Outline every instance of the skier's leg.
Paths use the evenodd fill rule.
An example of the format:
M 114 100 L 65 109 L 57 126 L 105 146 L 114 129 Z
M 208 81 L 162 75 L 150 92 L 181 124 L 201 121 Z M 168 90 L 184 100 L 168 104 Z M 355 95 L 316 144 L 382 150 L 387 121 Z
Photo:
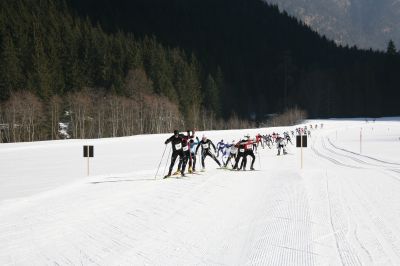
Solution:
M 185 172 L 186 165 L 189 159 L 190 155 L 189 151 L 185 151 L 187 152 L 182 152 L 183 156 L 183 161 L 182 165 L 181 174 L 183 176 Z
M 213 154 L 209 151 L 208 150 L 208 155 L 212 158 L 213 158 L 216 163 L 221 167 L 221 164 L 214 154 Z
M 205 162 L 206 152 L 203 151 L 202 154 L 201 159 L 202 167 L 204 170 L 205 166 Z
M 253 151 L 251 151 L 249 155 L 252 157 L 251 168 L 249 169 L 254 170 L 254 168 L 255 156 Z
M 239 162 L 239 160 L 241 156 L 240 154 L 238 155 L 237 156 L 235 160 L 235 164 L 233 168 L 233 169 L 237 169 Z
M 194 172 L 195 171 L 196 163 L 196 157 L 195 153 L 192 153 L 192 158 L 191 156 L 193 164 L 192 165 L 192 171 Z
M 193 153 L 189 152 L 189 162 L 188 164 L 189 168 L 189 172 L 192 168 L 193 162 L 192 154 Z
M 242 170 L 246 170 L 247 160 L 247 156 L 245 152 L 242 157 L 242 160 L 240 169 Z
M 173 152 L 172 154 L 171 161 L 169 169 L 168 176 L 170 176 L 172 172 L 173 167 L 177 158 L 177 154 L 178 156 L 177 152 Z
M 227 159 L 225 163 L 224 162 L 224 167 L 228 167 L 227 166 L 233 156 L 234 155 L 230 154 Z
M 185 160 L 184 156 L 184 153 L 185 152 L 181 151 L 179 153 L 179 163 L 178 165 L 182 167 L 183 166 L 184 158 Z M 181 169 L 182 168 L 178 168 L 177 175 L 180 171 L 182 174 Z

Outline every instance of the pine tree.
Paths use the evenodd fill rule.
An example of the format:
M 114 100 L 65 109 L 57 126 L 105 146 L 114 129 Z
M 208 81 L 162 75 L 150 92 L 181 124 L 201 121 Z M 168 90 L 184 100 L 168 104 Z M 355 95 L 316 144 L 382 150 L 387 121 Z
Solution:
M 22 72 L 16 50 L 13 40 L 8 32 L 4 33 L 2 31 L 1 36 L 2 43 L 1 43 L 0 66 L 0 100 L 7 99 L 11 91 L 21 89 L 22 81 L 23 77 Z
M 220 104 L 220 97 L 218 87 L 216 82 L 213 77 L 209 74 L 206 80 L 205 85 L 205 93 L 204 106 L 208 109 L 212 110 L 217 116 L 219 116 L 221 111 Z
M 35 90 L 37 94 L 42 98 L 45 99 L 49 98 L 52 94 L 51 81 L 51 77 L 49 69 L 49 64 L 48 59 L 45 52 L 44 45 L 44 38 L 40 30 L 40 24 L 35 23 L 33 27 L 34 27 L 33 32 L 33 44 L 32 65 L 33 67 L 31 75 L 31 84 L 34 86 L 31 89 Z
M 388 43 L 387 49 L 386 53 L 391 56 L 396 55 L 397 53 L 397 51 L 394 43 L 393 40 L 390 40 Z

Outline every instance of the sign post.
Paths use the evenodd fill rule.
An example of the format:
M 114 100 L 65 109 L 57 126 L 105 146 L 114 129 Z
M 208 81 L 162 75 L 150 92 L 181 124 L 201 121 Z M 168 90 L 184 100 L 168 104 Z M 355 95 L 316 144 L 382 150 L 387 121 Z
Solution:
M 296 147 L 300 147 L 301 149 L 301 169 L 303 169 L 303 147 L 306 148 L 307 146 L 307 135 L 303 135 L 301 132 L 300 135 L 296 136 Z
M 362 128 L 360 128 L 360 154 L 362 154 Z
M 90 157 L 94 157 L 94 146 L 90 145 L 84 145 L 83 148 L 83 157 L 86 158 L 87 158 L 87 176 L 91 175 L 90 174 L 90 166 L 89 161 L 90 163 Z

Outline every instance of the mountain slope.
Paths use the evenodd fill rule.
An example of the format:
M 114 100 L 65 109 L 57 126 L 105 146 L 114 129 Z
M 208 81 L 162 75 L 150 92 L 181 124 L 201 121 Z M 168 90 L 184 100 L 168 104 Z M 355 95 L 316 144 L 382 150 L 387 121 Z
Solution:
M 394 114 L 398 112 L 395 101 L 381 95 L 399 95 L 396 86 L 399 78 L 395 73 L 400 65 L 400 57 L 396 56 L 390 60 L 383 53 L 363 51 L 350 48 L 340 48 L 288 15 L 279 13 L 278 8 L 271 6 L 260 0 L 223 0 L 219 1 L 207 0 L 153 0 L 115 1 L 73 0 L 70 5 L 83 16 L 89 16 L 93 21 L 98 22 L 107 30 L 113 32 L 119 29 L 139 35 L 155 35 L 161 42 L 181 47 L 190 52 L 194 52 L 208 71 L 215 74 L 220 68 L 223 79 L 221 90 L 221 98 L 222 111 L 225 115 L 234 112 L 247 117 L 254 115 L 261 121 L 265 114 L 280 112 L 287 108 L 298 106 L 308 111 L 311 116 L 356 116 L 363 115 L 380 116 L 384 114 Z M 351 99 L 361 99 L 355 104 Z
M 276 4 L 283 10 L 300 19 L 312 28 L 332 39 L 338 44 L 347 45 L 355 45 L 362 48 L 369 48 L 385 50 L 388 42 L 391 38 L 396 44 L 400 45 L 400 15 L 400 1 L 396 0 L 382 0 L 380 1 L 368 0 L 270 0 L 265 0 L 266 2 Z

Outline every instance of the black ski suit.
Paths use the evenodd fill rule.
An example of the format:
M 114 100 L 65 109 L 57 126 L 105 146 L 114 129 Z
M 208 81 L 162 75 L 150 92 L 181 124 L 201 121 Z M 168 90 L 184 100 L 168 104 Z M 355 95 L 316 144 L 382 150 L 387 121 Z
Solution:
M 207 139 L 207 140 L 203 141 L 205 140 L 200 141 L 200 142 L 196 149 L 196 155 L 197 153 L 199 148 L 202 147 L 201 161 L 203 169 L 205 168 L 205 162 L 204 162 L 206 157 L 209 156 L 214 159 L 214 160 L 221 168 L 221 164 L 219 161 L 213 153 L 211 153 L 210 148 L 213 147 L 214 151 L 215 154 L 216 150 L 215 146 L 211 140 Z
M 254 168 L 255 157 L 253 149 L 254 147 L 254 143 L 256 143 L 256 142 L 252 140 L 247 140 L 249 141 L 245 142 L 245 151 L 244 156 L 246 159 L 244 161 L 243 170 L 246 170 L 247 158 L 247 156 L 251 156 L 252 158 L 251 166 L 250 169 L 253 170 Z
M 180 161 L 179 162 L 178 166 L 178 170 L 182 169 L 180 173 L 184 173 L 185 168 L 188 162 L 191 161 L 190 146 L 190 140 L 188 139 L 192 139 L 194 137 L 194 133 L 193 131 L 191 135 L 189 130 L 187 133 L 187 136 L 182 135 L 182 147 L 184 155 L 184 160 Z M 181 168 L 183 163 L 184 163 L 184 167 L 182 168 Z
M 171 142 L 172 148 L 173 150 L 171 158 L 171 162 L 168 174 L 168 176 L 170 176 L 172 172 L 173 167 L 178 156 L 179 156 L 179 161 L 181 164 L 181 174 L 184 174 L 184 170 L 186 166 L 187 159 L 184 152 L 184 139 L 187 137 L 182 134 L 180 134 L 177 136 L 173 135 L 165 141 L 165 145 Z M 188 149 L 187 145 L 187 141 L 186 144 L 186 149 Z
M 239 169 L 239 170 L 242 169 L 243 165 L 245 165 L 247 160 L 245 154 L 245 145 L 246 141 L 244 140 L 243 140 L 236 144 L 237 147 L 238 145 L 238 153 L 236 157 L 235 165 L 234 165 L 233 169 L 237 169 L 238 167 L 239 161 L 241 157 L 242 159 L 241 165 Z

